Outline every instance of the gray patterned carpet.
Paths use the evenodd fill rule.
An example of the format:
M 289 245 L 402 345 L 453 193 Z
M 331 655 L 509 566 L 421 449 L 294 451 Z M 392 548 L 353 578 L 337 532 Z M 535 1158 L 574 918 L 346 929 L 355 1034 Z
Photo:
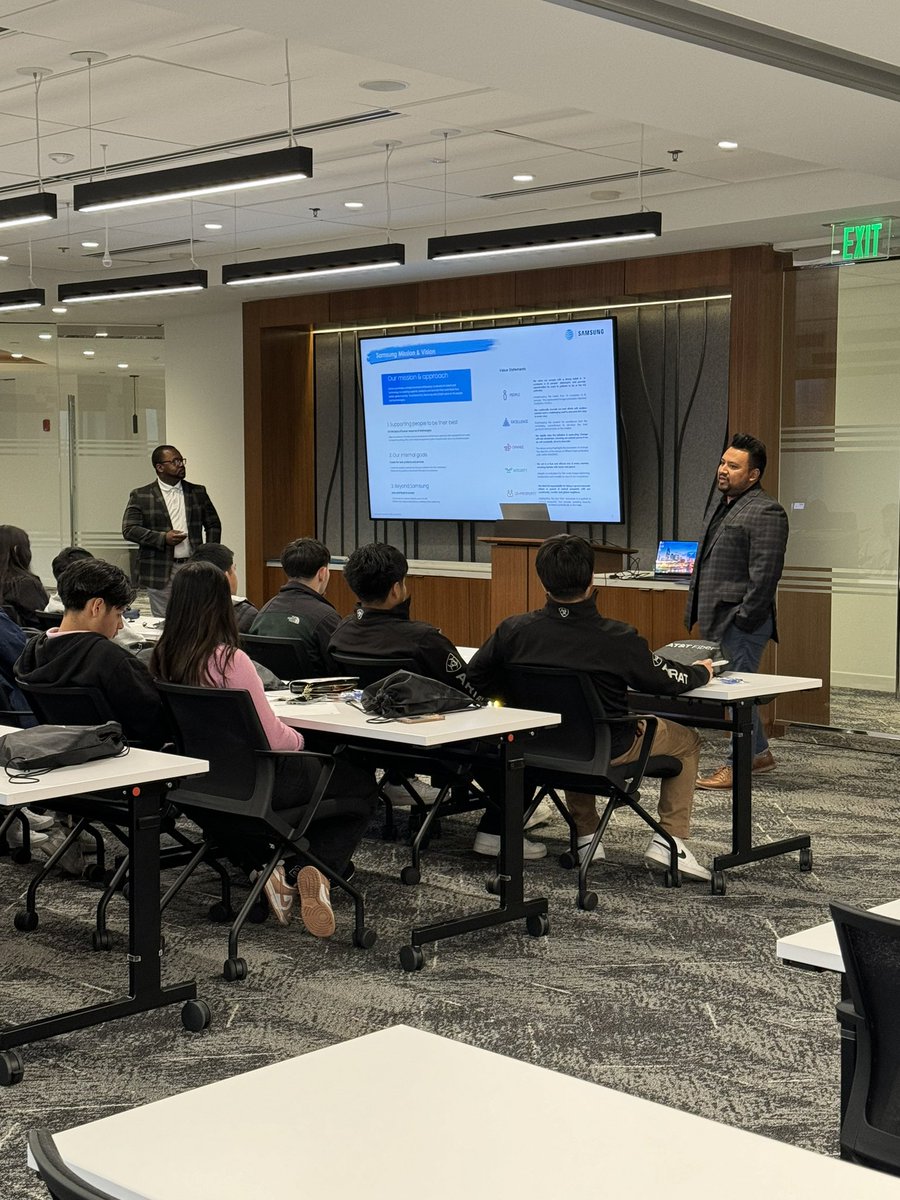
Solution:
M 24 1164 L 24 1132 L 37 1122 L 57 1130 L 399 1022 L 403 1022 L 822 1152 L 836 1153 L 838 1097 L 837 979 L 785 968 L 774 959 L 775 936 L 821 922 L 832 896 L 870 906 L 900 896 L 900 863 L 896 852 L 897 742 L 851 748 L 823 736 L 815 740 L 783 740 L 775 746 L 779 770 L 757 780 L 755 823 L 760 840 L 806 829 L 814 835 L 815 871 L 800 875 L 795 855 L 729 873 L 727 896 L 713 899 L 699 884 L 668 892 L 641 862 L 645 838 L 632 817 L 618 813 L 607 839 L 609 861 L 594 871 L 601 902 L 592 914 L 575 909 L 571 877 L 555 864 L 562 845 L 562 825 L 540 830 L 551 856 L 526 868 L 532 889 L 550 896 L 552 935 L 536 940 L 512 925 L 438 945 L 419 974 L 404 974 L 395 954 L 410 924 L 483 905 L 486 864 L 468 853 L 473 829 L 464 817 L 450 820 L 425 861 L 421 886 L 406 889 L 397 882 L 403 846 L 367 841 L 356 861 L 379 940 L 369 953 L 350 946 L 348 906 L 338 906 L 338 932 L 330 942 L 314 941 L 301 927 L 250 926 L 242 946 L 251 971 L 245 983 L 226 985 L 220 974 L 225 951 L 223 930 L 204 919 L 215 893 L 206 876 L 188 888 L 167 913 L 165 975 L 171 980 L 194 976 L 213 1011 L 213 1026 L 200 1036 L 183 1032 L 176 1007 L 25 1048 L 26 1076 L 21 1086 L 0 1090 L 0 1194 L 7 1200 L 45 1195 Z M 0 862 L 1 1011 L 5 1020 L 97 1000 L 120 989 L 124 907 L 112 910 L 117 943 L 112 954 L 93 953 L 88 946 L 95 887 L 55 878 L 44 893 L 40 928 L 31 934 L 14 933 L 11 922 L 31 869 Z M 698 793 L 693 844 L 703 856 L 727 843 L 730 810 L 725 796 Z M 412 1079 L 408 1096 L 385 1098 L 400 1114 L 415 1092 Z M 717 762 L 717 745 L 709 745 L 704 766 Z

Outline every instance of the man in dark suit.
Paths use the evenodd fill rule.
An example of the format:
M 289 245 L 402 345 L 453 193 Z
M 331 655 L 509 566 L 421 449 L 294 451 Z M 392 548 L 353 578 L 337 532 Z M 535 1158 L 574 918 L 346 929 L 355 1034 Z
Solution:
M 734 672 L 756 672 L 767 642 L 777 639 L 775 593 L 782 573 L 789 525 L 784 508 L 759 486 L 767 461 L 765 444 L 750 434 L 735 434 L 721 457 L 717 474 L 718 502 L 707 512 L 689 592 L 684 622 L 689 630 L 697 621 L 702 637 L 718 641 Z M 754 755 L 753 771 L 760 774 L 774 769 L 775 763 L 756 709 L 753 716 Z M 731 789 L 733 768 L 728 763 L 697 783 L 700 788 Z
M 122 531 L 124 539 L 139 544 L 138 584 L 147 590 L 153 616 L 164 616 L 171 574 L 190 559 L 195 549 L 205 541 L 219 543 L 221 539 L 221 522 L 205 488 L 185 481 L 185 460 L 174 446 L 160 445 L 152 451 L 151 461 L 158 475 L 155 482 L 132 491 L 123 517 Z

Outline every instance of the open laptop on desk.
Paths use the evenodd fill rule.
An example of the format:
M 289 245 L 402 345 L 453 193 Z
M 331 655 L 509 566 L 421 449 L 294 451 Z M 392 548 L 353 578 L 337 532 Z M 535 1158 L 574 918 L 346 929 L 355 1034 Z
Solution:
M 655 561 L 653 578 L 663 580 L 688 581 L 693 571 L 698 549 L 698 541 L 684 541 L 660 540 Z

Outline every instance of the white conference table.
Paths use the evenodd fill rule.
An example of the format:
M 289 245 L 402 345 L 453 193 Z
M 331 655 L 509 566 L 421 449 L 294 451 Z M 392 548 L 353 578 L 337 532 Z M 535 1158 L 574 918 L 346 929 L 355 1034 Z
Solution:
M 560 724 L 560 714 L 503 707 L 489 707 L 444 714 L 442 720 L 409 724 L 395 720 L 384 723 L 372 723 L 371 716 L 344 701 L 291 704 L 288 692 L 267 693 L 273 711 L 287 723 L 301 730 L 320 733 L 372 750 L 373 746 L 415 752 L 440 760 L 440 750 L 470 742 L 495 743 L 499 749 L 499 764 L 503 780 L 503 825 L 496 881 L 499 907 L 411 930 L 410 943 L 399 948 L 400 964 L 406 971 L 420 970 L 425 963 L 422 945 L 523 918 L 531 936 L 544 936 L 549 930 L 546 898 L 525 900 L 523 848 L 524 780 L 523 733 Z
M 732 741 L 732 847 L 730 853 L 716 856 L 713 861 L 711 889 L 715 895 L 725 892 L 724 871 L 729 868 L 796 851 L 800 852 L 800 870 L 812 870 L 811 840 L 808 834 L 754 845 L 752 815 L 752 720 L 754 707 L 767 703 L 778 695 L 818 689 L 822 684 L 821 679 L 746 672 L 726 672 L 705 685 L 674 697 L 660 697 L 644 694 L 633 694 L 632 705 L 637 710 L 661 715 L 691 726 L 721 729 L 730 733 Z
M 160 927 L 159 866 L 160 810 L 162 797 L 184 777 L 206 773 L 209 764 L 204 760 L 132 748 L 128 754 L 71 767 L 57 768 L 31 782 L 12 782 L 0 771 L 0 810 L 35 804 L 48 804 L 87 793 L 129 803 L 129 942 L 128 949 L 129 989 L 126 997 L 15 1025 L 0 1025 L 0 1086 L 20 1082 L 24 1070 L 21 1057 L 14 1047 L 174 1003 L 183 1002 L 182 1019 L 189 1029 L 208 1022 L 208 1010 L 196 1002 L 196 984 L 192 981 L 162 987 L 160 971 Z M 0 725 L 0 735 L 20 731 Z
M 848 1001 L 849 996 L 845 981 L 843 961 L 833 920 L 780 938 L 776 941 L 776 956 L 788 965 L 814 971 L 829 971 L 841 975 L 841 1000 Z M 843 1019 L 838 1008 L 838 1019 L 841 1029 L 841 1096 L 840 1111 L 842 1120 L 848 1101 L 856 1062 L 856 1036 L 854 1024 Z M 900 920 L 900 900 L 894 900 L 867 910 L 873 913 Z
M 722 1195 L 734 1200 L 899 1200 L 898 1179 L 442 1037 L 399 1025 L 55 1134 L 62 1159 L 83 1179 L 120 1200 L 235 1200 L 284 1194 L 286 1189 L 337 1200 L 461 1200 L 543 1200 L 564 1195 L 664 1197 L 673 1200 Z

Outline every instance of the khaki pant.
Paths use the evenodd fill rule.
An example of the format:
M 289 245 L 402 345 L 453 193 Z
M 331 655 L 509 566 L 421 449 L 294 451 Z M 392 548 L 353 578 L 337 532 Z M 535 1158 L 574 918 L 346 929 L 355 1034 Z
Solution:
M 677 777 L 662 779 L 658 806 L 659 823 L 669 834 L 685 839 L 689 834 L 695 783 L 699 768 L 700 738 L 695 730 L 659 718 L 651 753 L 674 757 L 682 763 L 682 771 Z M 574 820 L 578 836 L 584 836 L 595 833 L 598 823 L 595 796 L 566 789 L 566 804 Z M 627 752 L 611 761 L 612 766 L 634 762 L 640 755 L 646 726 L 642 721 L 638 726 L 639 734 Z

